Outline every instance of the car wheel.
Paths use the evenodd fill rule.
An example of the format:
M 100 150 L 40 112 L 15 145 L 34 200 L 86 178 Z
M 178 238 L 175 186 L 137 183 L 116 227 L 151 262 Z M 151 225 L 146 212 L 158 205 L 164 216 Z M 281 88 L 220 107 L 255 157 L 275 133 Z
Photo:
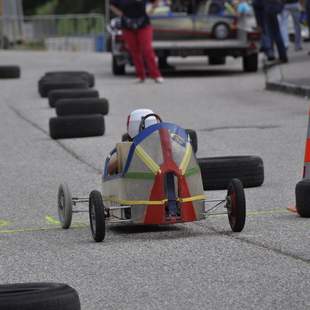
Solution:
M 53 310 L 81 310 L 79 297 L 77 291 L 68 285 L 59 283 L 17 283 L 15 284 L 10 284 L 0 285 L 0 309 L 7 310 L 11 309 L 26 310 L 40 310 L 44 309 Z
M 125 75 L 125 65 L 123 64 L 124 65 L 120 65 L 119 66 L 118 61 L 116 56 L 113 56 L 112 61 L 112 71 L 114 75 Z
M 71 226 L 72 216 L 72 198 L 71 193 L 67 184 L 65 183 L 64 183 L 59 186 L 58 193 L 58 213 L 60 222 L 63 229 L 67 229 Z
M 105 237 L 105 230 L 106 232 L 105 224 L 104 205 L 102 199 L 101 193 L 97 191 L 93 191 L 90 193 L 89 200 L 89 215 L 91 232 L 93 237 L 94 241 L 99 242 L 103 241 Z
M 301 217 L 308 218 L 310 217 L 310 180 L 308 179 L 303 179 L 296 184 L 295 192 L 296 202 L 296 208 L 298 213 Z
M 228 24 L 224 23 L 218 23 L 213 27 L 212 32 L 212 34 L 214 38 L 219 40 L 223 40 L 228 38 L 230 34 L 230 28 Z
M 199 166 L 200 166 L 204 190 L 216 190 L 227 189 L 229 183 L 231 179 L 236 178 L 240 179 L 244 187 L 254 187 L 262 185 L 264 180 L 264 168 L 263 161 L 260 157 L 256 156 L 229 156 L 227 157 L 220 157 L 198 158 L 198 162 Z
M 49 123 L 50 135 L 52 139 L 76 138 L 96 136 L 102 136 L 105 131 L 105 127 L 104 116 L 99 114 L 94 114 L 92 115 L 80 115 L 66 116 L 54 117 L 50 119 Z
M 240 232 L 244 229 L 246 214 L 246 204 L 244 190 L 241 181 L 238 179 L 232 179 L 229 185 L 226 200 L 226 205 L 228 217 L 231 228 L 233 232 Z
M 256 53 L 246 56 L 243 56 L 243 70 L 246 72 L 257 72 L 258 68 L 258 54 Z
M 56 114 L 59 116 L 79 115 L 100 114 L 104 115 L 108 114 L 109 108 L 109 104 L 107 99 L 103 98 L 99 99 L 95 98 L 78 98 L 74 99 L 63 99 L 57 100 L 56 105 Z
M 190 136 L 190 140 L 193 150 L 193 151 L 196 155 L 198 148 L 198 140 L 196 131 L 191 129 L 185 129 L 186 133 Z
M 99 93 L 97 90 L 89 89 L 60 89 L 56 90 L 51 90 L 48 96 L 49 106 L 53 108 L 55 107 L 57 101 L 61 99 L 66 99 L 87 98 L 99 98 Z

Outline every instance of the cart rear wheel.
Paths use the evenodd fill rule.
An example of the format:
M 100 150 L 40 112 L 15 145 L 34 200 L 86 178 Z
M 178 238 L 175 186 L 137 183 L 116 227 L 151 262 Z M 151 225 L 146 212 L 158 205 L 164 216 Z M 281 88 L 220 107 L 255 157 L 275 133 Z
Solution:
M 58 193 L 58 213 L 60 222 L 63 229 L 67 229 L 70 227 L 72 219 L 72 198 L 71 193 L 67 184 L 65 183 L 64 183 L 59 186 Z
M 242 183 L 239 179 L 232 179 L 228 187 L 227 199 L 226 206 L 230 225 L 233 232 L 240 232 L 244 229 L 246 214 L 246 204 L 244 191 Z
M 96 242 L 100 242 L 104 240 L 105 236 L 105 224 L 104 205 L 102 199 L 101 193 L 97 191 L 93 191 L 90 193 L 89 200 L 89 211 L 90 225 L 93 238 Z

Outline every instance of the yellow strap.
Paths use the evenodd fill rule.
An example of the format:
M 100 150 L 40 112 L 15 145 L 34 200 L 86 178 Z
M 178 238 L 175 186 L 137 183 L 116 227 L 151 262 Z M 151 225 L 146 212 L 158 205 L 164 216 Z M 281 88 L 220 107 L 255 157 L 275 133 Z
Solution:
M 153 173 L 155 176 L 159 171 L 160 173 L 160 166 L 146 153 L 140 145 L 138 145 L 135 150 L 135 151 L 138 156 L 146 165 Z
M 106 200 L 117 203 L 121 205 L 161 205 L 165 204 L 168 200 L 169 199 L 157 200 L 159 201 L 153 200 L 128 200 L 120 199 L 114 196 L 110 196 L 105 199 Z M 191 202 L 201 200 L 205 200 L 207 196 L 203 195 L 197 195 L 195 196 L 183 198 L 179 198 L 176 200 L 182 203 Z
M 151 200 L 128 200 L 120 199 L 116 197 L 112 196 L 113 197 L 108 197 L 104 200 L 108 200 L 108 201 L 117 203 L 121 205 L 160 205 L 165 203 L 168 201 L 167 199 L 155 201 L 156 200 L 149 201 Z
M 197 195 L 195 196 L 183 198 L 178 198 L 178 202 L 179 201 L 182 203 L 197 201 L 201 200 L 205 200 L 207 197 L 204 195 Z
M 185 153 L 185 154 L 179 167 L 181 171 L 182 175 L 184 175 L 185 174 L 189 163 L 191 158 L 192 152 L 192 147 L 190 143 L 188 141 L 187 143 Z

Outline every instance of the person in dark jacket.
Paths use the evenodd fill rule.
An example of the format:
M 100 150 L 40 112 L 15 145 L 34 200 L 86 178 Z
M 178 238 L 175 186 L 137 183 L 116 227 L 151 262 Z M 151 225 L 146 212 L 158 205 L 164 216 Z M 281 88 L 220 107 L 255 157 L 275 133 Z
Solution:
M 146 13 L 146 8 L 147 0 L 111 0 L 110 8 L 115 15 L 121 17 L 121 21 L 123 36 L 132 57 L 139 83 L 144 81 L 146 77 L 146 73 L 144 65 L 146 64 L 150 77 L 154 79 L 155 82 L 162 83 L 163 79 L 160 73 L 157 65 L 154 51 L 152 46 L 153 30 L 149 19 L 148 14 L 152 14 L 155 9 L 158 5 L 159 0 L 153 0 L 151 7 L 150 12 Z
M 261 33 L 261 51 L 265 53 L 265 54 L 269 60 L 273 60 L 275 59 L 272 44 L 271 38 L 268 29 L 266 19 L 266 13 L 264 9 L 264 5 L 263 0 L 254 0 L 252 3 L 253 8 L 256 21 Z
M 278 15 L 282 12 L 284 6 L 282 2 L 282 0 L 264 0 L 264 9 L 266 13 L 266 22 L 267 28 L 271 38 L 272 43 L 274 42 L 276 45 L 278 51 L 279 57 L 279 61 L 282 63 L 287 63 L 288 59 L 286 50 L 280 30 L 278 19 Z

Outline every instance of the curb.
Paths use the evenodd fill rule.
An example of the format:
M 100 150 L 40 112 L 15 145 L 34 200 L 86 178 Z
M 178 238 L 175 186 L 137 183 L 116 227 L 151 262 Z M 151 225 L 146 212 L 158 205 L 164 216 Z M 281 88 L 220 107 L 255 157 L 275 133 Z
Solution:
M 298 85 L 282 81 L 283 82 L 266 82 L 266 86 L 265 87 L 267 90 L 284 92 L 285 93 L 299 96 L 304 97 L 310 97 L 310 87 L 301 85 Z

